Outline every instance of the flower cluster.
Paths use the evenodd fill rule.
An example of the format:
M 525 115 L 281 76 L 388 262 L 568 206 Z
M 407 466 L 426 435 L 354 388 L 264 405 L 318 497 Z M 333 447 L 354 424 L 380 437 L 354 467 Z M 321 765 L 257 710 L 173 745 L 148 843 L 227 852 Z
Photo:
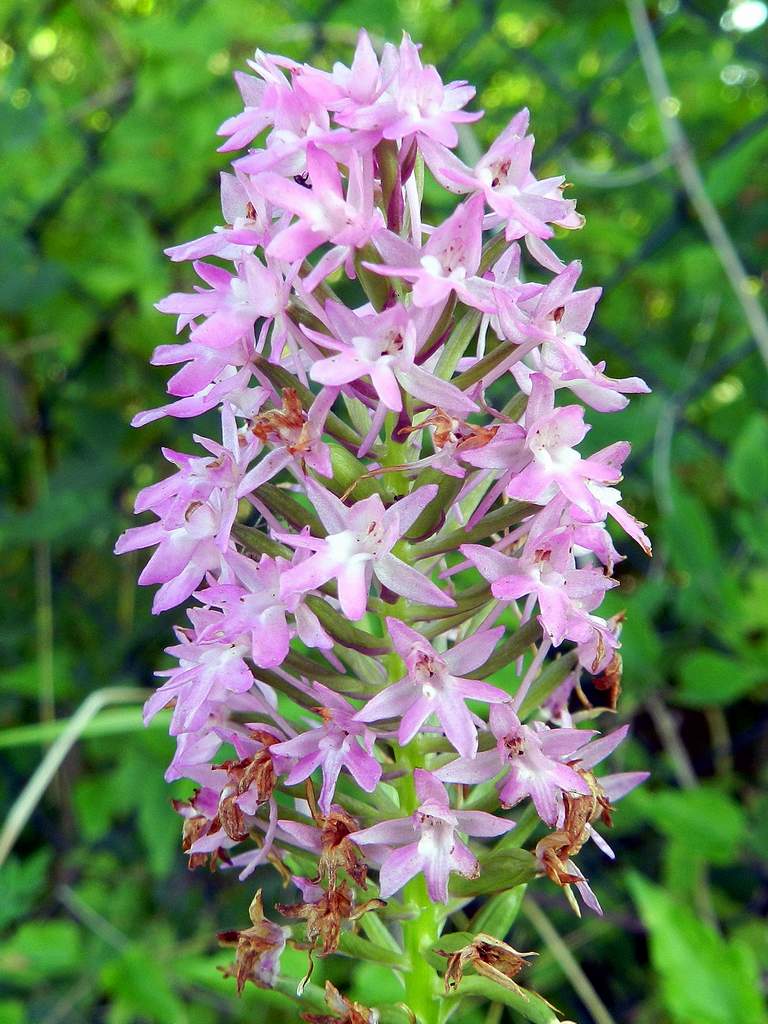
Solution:
M 256 897 L 248 930 L 223 934 L 237 948 L 236 983 L 277 984 L 285 937 L 322 956 L 336 950 L 350 923 L 373 912 L 396 944 L 428 906 L 436 942 L 451 913 L 487 887 L 485 866 L 513 855 L 518 874 L 496 888 L 544 875 L 600 912 L 599 902 L 574 859 L 588 839 L 613 856 L 594 824 L 610 825 L 611 804 L 642 779 L 641 772 L 595 777 L 592 769 L 624 739 L 625 727 L 598 738 L 570 707 L 585 675 L 618 696 L 620 623 L 597 613 L 619 556 L 606 525 L 611 518 L 648 551 L 642 525 L 621 507 L 618 486 L 630 446 L 620 442 L 584 457 L 585 405 L 598 412 L 616 411 L 647 386 L 638 378 L 614 379 L 586 356 L 584 336 L 601 289 L 579 287 L 580 263 L 563 264 L 549 244 L 558 229 L 576 229 L 583 223 L 561 177 L 535 178 L 527 111 L 519 113 L 474 167 L 457 156 L 458 127 L 482 116 L 465 110 L 475 91 L 463 81 L 445 85 L 408 37 L 377 55 L 363 30 L 352 63 L 324 71 L 260 51 L 237 79 L 245 109 L 221 125 L 222 151 L 236 153 L 232 173 L 221 174 L 222 227 L 166 252 L 173 261 L 191 260 L 201 284 L 158 302 L 160 311 L 176 314 L 181 341 L 156 349 L 153 363 L 178 367 L 168 383 L 169 403 L 136 416 L 136 426 L 163 417 L 219 416 L 220 441 L 195 434 L 196 455 L 163 450 L 175 472 L 139 493 L 135 510 L 155 517 L 121 536 L 117 552 L 153 548 L 139 583 L 156 586 L 155 613 L 193 601 L 168 653 L 174 662 L 145 708 L 147 720 L 166 707 L 178 746 L 166 777 L 191 779 L 198 789 L 178 807 L 189 862 L 234 866 L 243 879 L 268 860 L 300 891 L 300 902 L 279 908 L 292 927 L 268 922 Z M 424 176 L 459 197 L 442 224 L 423 219 Z M 509 811 L 527 801 L 544 834 L 526 855 Z M 515 974 L 524 961 L 484 934 L 477 941 Z M 332 990 L 330 1006 L 345 1019 L 376 1019 Z M 424 1024 L 433 1018 L 419 986 L 405 1000 Z M 473 945 L 454 962 L 485 962 Z

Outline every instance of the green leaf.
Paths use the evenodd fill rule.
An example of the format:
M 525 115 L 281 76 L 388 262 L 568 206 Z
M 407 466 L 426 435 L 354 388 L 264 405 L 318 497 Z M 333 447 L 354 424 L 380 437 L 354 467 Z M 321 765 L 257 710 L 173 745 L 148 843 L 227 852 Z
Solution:
M 80 931 L 72 921 L 52 920 L 41 922 L 32 922 L 22 925 L 10 939 L 0 947 L 0 976 L 22 985 L 39 986 L 41 979 L 68 977 L 78 972 L 82 965 L 82 947 Z
M 713 522 L 703 503 L 691 495 L 678 491 L 675 498 L 673 511 L 667 518 L 665 523 L 670 562 L 684 574 L 684 584 L 692 595 L 686 607 L 693 616 L 695 609 L 694 602 L 703 600 L 707 603 L 700 609 L 700 615 L 708 616 L 720 603 L 720 585 L 722 578 L 721 556 Z
M 332 607 L 327 601 L 315 596 L 309 595 L 305 602 L 331 637 L 346 647 L 351 647 L 368 655 L 381 655 L 391 651 L 391 645 L 386 637 L 378 637 L 357 628 L 346 618 Z
M 474 671 L 474 678 L 483 679 L 507 668 L 517 658 L 521 656 L 531 644 L 537 642 L 541 635 L 541 626 L 536 618 L 532 618 L 503 641 L 496 649 L 489 660 L 480 667 Z
M 734 442 L 726 464 L 726 477 L 734 492 L 742 499 L 756 503 L 760 503 L 768 499 L 768 417 L 763 413 L 756 413 L 749 418 Z
M 705 177 L 707 191 L 712 201 L 719 206 L 733 201 L 742 189 L 748 185 L 764 163 L 768 152 L 768 129 L 761 132 L 758 132 L 739 145 L 725 147 L 725 152 L 711 161 Z
M 491 935 L 501 940 L 505 940 L 518 916 L 525 894 L 527 886 L 522 884 L 506 892 L 500 893 L 486 901 L 472 920 L 472 931 L 476 934 L 480 932 Z
M 649 933 L 651 958 L 655 973 L 659 981 L 664 1004 L 674 1024 L 767 1024 L 766 1008 L 761 995 L 757 965 L 751 949 L 743 943 L 722 938 L 713 929 L 696 918 L 688 905 L 676 901 L 661 889 L 633 873 L 628 881 L 644 924 Z
M 21 1001 L 15 1000 L 6 1000 L 4 999 L 0 1001 L 0 1021 L 3 1024 L 25 1024 L 27 1017 L 24 1005 Z
M 436 376 L 449 380 L 452 376 L 459 361 L 469 345 L 479 325 L 481 316 L 477 310 L 469 310 L 462 318 L 454 328 L 441 353 L 435 368 Z
M 2 896 L 0 903 L 0 929 L 29 912 L 43 893 L 47 882 L 47 875 L 52 853 L 46 849 L 41 849 L 22 860 L 12 856 L 0 868 L 0 892 Z
M 658 830 L 687 846 L 692 857 L 702 858 L 712 864 L 725 865 L 733 860 L 746 838 L 746 821 L 743 809 L 731 798 L 712 786 L 701 786 L 683 791 L 665 790 L 654 792 L 639 790 L 634 795 L 634 801 Z
M 145 726 L 143 722 L 141 708 L 137 706 L 108 709 L 101 712 L 88 723 L 79 734 L 80 740 L 97 738 L 148 730 L 162 732 L 167 732 L 170 713 L 163 710 Z M 48 722 L 36 723 L 0 730 L 0 749 L 27 746 L 35 746 L 52 742 L 62 733 L 69 723 L 68 717 Z
M 189 1019 L 183 1004 L 171 987 L 169 964 L 163 963 L 147 948 L 137 945 L 129 948 L 118 958 L 108 963 L 102 970 L 101 978 L 104 988 L 116 1001 L 118 1005 L 130 1014 L 129 1020 L 136 1017 L 154 1024 L 184 1024 Z
M 364 960 L 393 967 L 401 967 L 407 970 L 408 966 L 408 958 L 404 953 L 385 948 L 373 943 L 359 935 L 352 932 L 343 932 L 340 938 L 339 951 L 359 961 Z
M 520 522 L 534 511 L 536 507 L 524 502 L 509 501 L 500 508 L 496 509 L 485 516 L 471 529 L 461 527 L 435 539 L 413 545 L 411 553 L 414 558 L 419 559 L 446 552 L 457 550 L 460 545 L 477 542 Z
M 727 705 L 748 693 L 758 684 L 768 681 L 768 673 L 764 666 L 744 661 L 715 652 L 702 649 L 684 656 L 680 664 L 681 685 L 675 692 L 676 701 L 692 707 L 701 707 Z
M 471 943 L 475 937 L 473 933 L 466 931 L 459 931 L 446 934 L 437 940 L 432 947 L 432 952 L 442 951 L 448 953 L 453 953 L 459 951 Z
M 451 882 L 451 894 L 459 897 L 474 896 L 506 891 L 530 881 L 536 875 L 536 864 L 532 853 L 518 849 L 509 849 L 491 854 L 481 860 L 481 873 L 477 879 L 467 879 L 455 875 Z
M 404 988 L 400 979 L 393 971 L 383 970 L 375 964 L 367 963 L 360 963 L 354 967 L 349 995 L 352 1000 L 357 1001 L 364 1005 L 375 1007 L 384 1004 L 402 1001 L 404 994 Z

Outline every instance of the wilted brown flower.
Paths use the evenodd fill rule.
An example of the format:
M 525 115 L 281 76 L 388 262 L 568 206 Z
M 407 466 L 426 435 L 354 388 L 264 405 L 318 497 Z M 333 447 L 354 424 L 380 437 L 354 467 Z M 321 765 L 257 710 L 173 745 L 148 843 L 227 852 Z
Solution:
M 585 883 L 586 879 L 577 870 L 571 859 L 578 854 L 590 835 L 588 827 L 592 822 L 599 820 L 609 828 L 612 824 L 612 806 L 598 781 L 591 772 L 576 769 L 589 785 L 590 795 L 563 794 L 564 814 L 563 826 L 538 841 L 535 851 L 536 858 L 544 874 L 557 884 L 565 889 L 566 896 L 577 914 L 581 913 L 569 888 L 570 884 Z
M 304 896 L 316 897 L 295 905 L 276 904 L 277 910 L 286 917 L 306 920 L 307 939 L 313 950 L 319 947 L 319 955 L 325 956 L 335 951 L 338 946 L 342 922 L 346 920 L 353 921 L 357 919 L 369 910 L 382 908 L 387 904 L 379 899 L 372 899 L 356 905 L 352 893 L 347 883 L 324 890 L 315 885 L 304 886 Z
M 340 993 L 330 981 L 326 981 L 325 988 L 327 1006 L 333 1011 L 333 1015 L 305 1013 L 300 1014 L 301 1019 L 311 1024 L 378 1024 L 379 1015 L 376 1010 L 370 1009 L 348 999 Z
M 201 792 L 198 788 L 188 801 L 172 800 L 173 809 L 183 817 L 182 834 L 182 849 L 187 854 L 196 841 L 212 832 L 218 831 L 220 827 L 218 817 L 211 818 L 199 808 L 197 802 Z M 190 871 L 209 862 L 211 871 L 215 870 L 216 866 L 219 862 L 230 863 L 230 857 L 225 847 L 219 847 L 210 852 L 204 852 L 189 854 L 188 865 Z
M 608 707 L 612 710 L 616 710 L 622 687 L 623 662 L 620 654 L 615 652 L 610 663 L 603 672 L 593 678 L 592 682 L 596 689 L 608 692 Z
M 460 984 L 466 964 L 470 964 L 477 973 L 492 980 L 506 988 L 511 989 L 528 998 L 527 993 L 512 980 L 527 964 L 527 958 L 538 955 L 534 952 L 520 952 L 499 939 L 484 933 L 478 933 L 468 945 L 453 953 L 436 950 L 439 955 L 447 957 L 448 962 L 444 978 L 446 992 L 450 992 Z
M 294 388 L 284 388 L 282 392 L 282 409 L 269 409 L 255 418 L 251 428 L 255 436 L 264 442 L 270 440 L 283 442 L 291 455 L 305 453 L 310 449 L 312 440 L 309 434 L 306 413 Z
M 273 735 L 265 731 L 251 730 L 251 736 L 262 744 L 262 750 L 253 756 L 240 760 L 225 761 L 212 767 L 227 772 L 227 784 L 223 790 L 219 801 L 217 821 L 231 839 L 237 842 L 245 840 L 249 834 L 241 804 L 241 798 L 248 792 L 253 808 L 269 799 L 273 792 L 276 780 L 276 773 L 269 748 L 279 740 Z
M 236 957 L 234 965 L 221 969 L 225 977 L 235 977 L 237 982 L 237 992 L 241 993 L 245 984 L 249 980 L 259 987 L 271 987 L 274 983 L 279 963 L 280 956 L 285 946 L 287 930 L 270 921 L 264 916 L 261 889 L 255 895 L 249 907 L 249 913 L 252 927 L 239 931 L 235 930 L 218 933 L 219 944 L 236 947 Z
M 359 823 L 350 815 L 338 807 L 333 807 L 327 816 L 318 815 L 317 824 L 320 829 L 321 849 L 319 864 L 319 878 L 325 877 L 330 887 L 336 886 L 338 869 L 344 869 L 361 889 L 366 886 L 367 866 L 363 860 L 359 849 L 348 836 L 359 829 Z

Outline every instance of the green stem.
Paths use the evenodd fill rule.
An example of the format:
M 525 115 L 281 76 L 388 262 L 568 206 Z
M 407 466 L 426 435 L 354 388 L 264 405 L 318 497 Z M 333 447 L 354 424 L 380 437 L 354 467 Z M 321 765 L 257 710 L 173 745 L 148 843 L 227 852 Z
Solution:
M 410 966 L 405 975 L 406 1003 L 414 1013 L 419 1024 L 439 1024 L 441 1001 L 438 997 L 438 974 L 428 961 L 426 954 L 439 938 L 441 927 L 441 916 L 437 905 L 429 898 L 424 876 L 420 874 L 405 886 L 404 901 L 410 915 L 403 923 L 404 950 L 410 961 Z M 423 766 L 423 756 L 416 738 L 402 753 L 408 771 L 401 784 L 401 799 L 406 813 L 413 813 L 418 805 L 413 776 L 414 769 Z
M 439 912 L 437 906 L 430 900 L 423 876 L 419 875 L 405 887 L 406 905 L 414 912 L 414 916 L 403 925 L 405 951 L 410 960 L 410 967 L 405 976 L 406 1002 L 416 1016 L 419 1024 L 439 1024 L 441 1000 L 438 997 L 438 975 L 426 958 L 426 953 L 438 940 L 440 931 Z

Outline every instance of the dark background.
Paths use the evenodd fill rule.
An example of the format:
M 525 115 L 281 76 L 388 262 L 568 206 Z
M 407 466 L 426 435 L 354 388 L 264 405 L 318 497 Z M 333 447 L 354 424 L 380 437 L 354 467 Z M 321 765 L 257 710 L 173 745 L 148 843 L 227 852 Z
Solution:
M 188 445 L 189 424 L 165 420 L 135 432 L 127 426 L 134 412 L 162 402 L 165 374 L 147 366 L 152 347 L 171 338 L 172 323 L 151 308 L 166 292 L 192 284 L 191 268 L 168 265 L 162 247 L 200 235 L 218 222 L 216 128 L 241 103 L 230 76 L 257 46 L 321 64 L 350 57 L 359 25 L 395 42 L 406 27 L 447 79 L 469 78 L 486 117 L 463 143 L 465 157 L 490 141 L 522 104 L 531 107 L 538 176 L 566 172 L 588 224 L 558 240 L 560 255 L 584 261 L 583 282 L 606 287 L 591 334 L 591 357 L 607 358 L 613 376 L 642 375 L 655 390 L 619 415 L 594 417 L 593 448 L 626 436 L 635 447 L 623 487 L 628 507 L 649 524 L 656 551 L 652 563 L 622 537 L 621 592 L 609 595 L 609 612 L 626 608 L 624 694 L 619 713 L 634 729 L 616 767 L 652 769 L 652 781 L 621 803 L 613 840 L 620 857 L 615 866 L 585 850 L 583 861 L 606 909 L 605 919 L 572 917 L 555 887 L 538 881 L 531 894 L 557 932 L 546 941 L 524 916 L 511 935 L 514 946 L 543 953 L 524 979 L 580 1024 L 765 1024 L 760 979 L 768 967 L 768 800 L 766 796 L 768 607 L 768 379 L 753 331 L 722 267 L 723 241 L 713 247 L 667 148 L 659 116 L 673 116 L 687 133 L 706 189 L 744 266 L 739 295 L 763 303 L 768 232 L 768 108 L 765 3 L 664 0 L 648 8 L 670 84 L 661 111 L 650 95 L 626 7 L 615 0 L 483 3 L 440 0 L 351 0 L 347 3 L 162 0 L 7 1 L 0 6 L 0 547 L 0 759 L 0 804 L 9 807 L 67 718 L 92 691 L 116 686 L 122 699 L 90 723 L 0 871 L 0 1024 L 199 1024 L 297 1019 L 289 1001 L 252 990 L 240 1002 L 217 970 L 216 929 L 244 926 L 252 888 L 225 874 L 187 873 L 162 773 L 171 747 L 161 728 L 142 731 L 135 688 L 150 686 L 175 616 L 150 617 L 150 595 L 134 586 L 140 558 L 111 556 L 114 539 L 129 523 L 134 493 L 162 473 L 159 444 Z M 392 982 L 372 968 L 338 960 L 327 970 L 369 1003 L 392 994 Z M 584 1008 L 563 943 L 608 1007 Z M 499 1008 L 463 1015 L 462 1022 L 499 1021 Z M 285 968 L 300 977 L 303 957 L 289 952 Z M 275 878 L 265 873 L 268 900 L 278 895 Z

